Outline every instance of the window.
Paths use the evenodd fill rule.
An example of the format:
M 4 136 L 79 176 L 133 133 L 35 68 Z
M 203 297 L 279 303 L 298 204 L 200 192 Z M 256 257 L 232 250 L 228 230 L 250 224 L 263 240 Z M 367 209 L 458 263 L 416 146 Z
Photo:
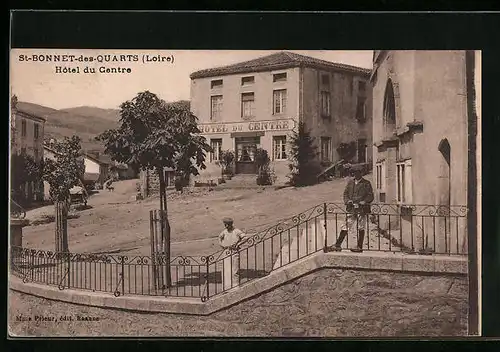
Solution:
M 348 76 L 347 78 L 348 82 L 348 87 L 349 91 L 348 94 L 351 95 L 353 94 L 353 87 L 354 89 L 353 82 L 353 78 L 352 76 Z
M 366 98 L 364 97 L 359 96 L 358 99 L 357 104 L 356 115 L 356 119 L 360 122 L 365 122 L 366 120 Z
M 216 96 L 212 96 L 211 99 L 211 115 L 210 119 L 215 121 L 220 119 L 222 113 L 223 101 L 223 97 L 222 95 L 218 95 Z
M 244 118 L 250 118 L 255 116 L 255 106 L 254 93 L 252 92 L 250 93 L 242 93 L 241 98 L 241 116 Z
M 286 136 L 277 136 L 273 137 L 273 152 L 274 160 L 285 160 L 287 159 L 286 150 Z
M 222 158 L 219 157 L 221 156 L 222 146 L 222 139 L 211 139 L 210 144 L 213 151 L 210 154 L 210 160 L 211 162 L 218 161 Z
M 396 126 L 396 120 L 395 99 L 393 85 L 391 80 L 389 79 L 386 85 L 384 96 L 383 108 L 384 124 L 386 134 L 392 133 Z
M 273 74 L 273 82 L 287 81 L 287 74 L 286 72 L 284 73 Z
M 357 143 L 357 147 L 358 163 L 366 163 L 366 150 L 367 148 L 366 143 L 366 139 L 358 139 Z
M 286 89 L 281 89 L 283 90 L 274 90 L 273 93 L 273 114 L 281 114 L 286 112 L 287 93 Z
M 330 110 L 331 96 L 330 92 L 326 91 L 322 91 L 321 94 L 320 105 L 321 103 L 321 115 L 324 117 L 330 117 Z
M 35 123 L 34 126 L 34 138 L 36 141 L 39 137 L 39 127 L 40 127 L 39 125 Z
M 358 81 L 358 91 L 361 92 L 365 92 L 366 90 L 366 82 L 364 81 Z
M 384 192 L 386 188 L 385 184 L 386 176 L 386 168 L 385 161 L 381 161 L 383 162 L 378 162 L 376 165 L 376 189 L 379 191 Z
M 241 80 L 241 84 L 242 86 L 247 85 L 253 84 L 255 81 L 255 80 L 254 76 L 249 76 L 245 77 L 242 77 Z
M 321 77 L 321 81 L 322 85 L 329 85 L 330 83 L 330 75 L 328 74 L 323 74 Z
M 320 153 L 321 161 L 324 162 L 330 162 L 331 160 L 331 138 L 329 137 L 321 137 L 321 155 Z
M 222 88 L 223 84 L 223 80 L 221 79 L 217 79 L 219 80 L 212 80 L 211 83 L 211 89 L 218 88 Z
M 396 164 L 397 168 L 397 198 L 398 202 L 408 204 L 412 202 L 412 190 L 411 167 L 411 160 L 407 160 Z
M 27 125 L 26 120 L 22 120 L 21 125 L 21 133 L 22 137 L 25 137 L 27 134 Z

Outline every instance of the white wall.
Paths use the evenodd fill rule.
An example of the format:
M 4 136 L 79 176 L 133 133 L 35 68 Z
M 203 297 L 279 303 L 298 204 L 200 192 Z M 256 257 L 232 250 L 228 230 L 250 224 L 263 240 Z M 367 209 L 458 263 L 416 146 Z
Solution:
M 84 161 L 85 169 L 85 173 L 89 173 L 98 174 L 100 173 L 100 167 L 98 163 L 88 158 L 85 158 Z

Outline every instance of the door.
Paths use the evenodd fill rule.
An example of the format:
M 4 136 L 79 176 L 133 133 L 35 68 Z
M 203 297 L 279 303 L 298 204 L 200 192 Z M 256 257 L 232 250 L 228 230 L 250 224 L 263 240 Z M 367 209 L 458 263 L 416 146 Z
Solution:
M 246 137 L 242 138 L 235 138 L 236 148 L 236 163 L 235 161 L 236 167 L 235 173 L 239 174 L 256 174 L 255 153 L 260 143 L 260 137 Z

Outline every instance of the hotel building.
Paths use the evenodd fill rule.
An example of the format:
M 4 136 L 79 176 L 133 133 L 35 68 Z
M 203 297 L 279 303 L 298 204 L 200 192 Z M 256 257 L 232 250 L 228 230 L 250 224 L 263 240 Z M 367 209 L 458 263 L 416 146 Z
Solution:
M 371 86 L 369 82 L 370 70 L 318 59 L 289 52 L 279 52 L 273 54 L 228 66 L 205 69 L 191 74 L 191 110 L 199 119 L 199 127 L 214 151 L 208 157 L 206 170 L 202 170 L 199 179 L 216 179 L 222 174 L 217 164 L 222 150 L 232 150 L 235 154 L 234 174 L 256 174 L 254 155 L 257 147 L 267 150 L 271 160 L 271 166 L 279 182 L 286 182 L 289 171 L 289 145 L 291 133 L 302 120 L 315 140 L 318 153 L 317 161 L 325 168 L 338 160 L 337 148 L 343 143 L 351 143 L 355 150 L 354 162 L 371 162 L 371 153 L 367 153 L 367 147 L 372 145 L 372 123 Z

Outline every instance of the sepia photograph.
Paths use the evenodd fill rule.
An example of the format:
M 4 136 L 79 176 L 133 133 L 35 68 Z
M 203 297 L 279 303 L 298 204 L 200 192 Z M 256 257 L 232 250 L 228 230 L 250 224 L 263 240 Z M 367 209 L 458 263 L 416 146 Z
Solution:
M 470 269 L 471 258 L 480 257 L 481 50 L 177 50 L 39 49 L 10 49 L 10 174 L 8 274 L 8 332 L 11 337 L 292 337 L 311 338 L 462 337 L 479 334 L 469 319 L 479 320 L 471 298 L 478 300 L 481 274 Z

